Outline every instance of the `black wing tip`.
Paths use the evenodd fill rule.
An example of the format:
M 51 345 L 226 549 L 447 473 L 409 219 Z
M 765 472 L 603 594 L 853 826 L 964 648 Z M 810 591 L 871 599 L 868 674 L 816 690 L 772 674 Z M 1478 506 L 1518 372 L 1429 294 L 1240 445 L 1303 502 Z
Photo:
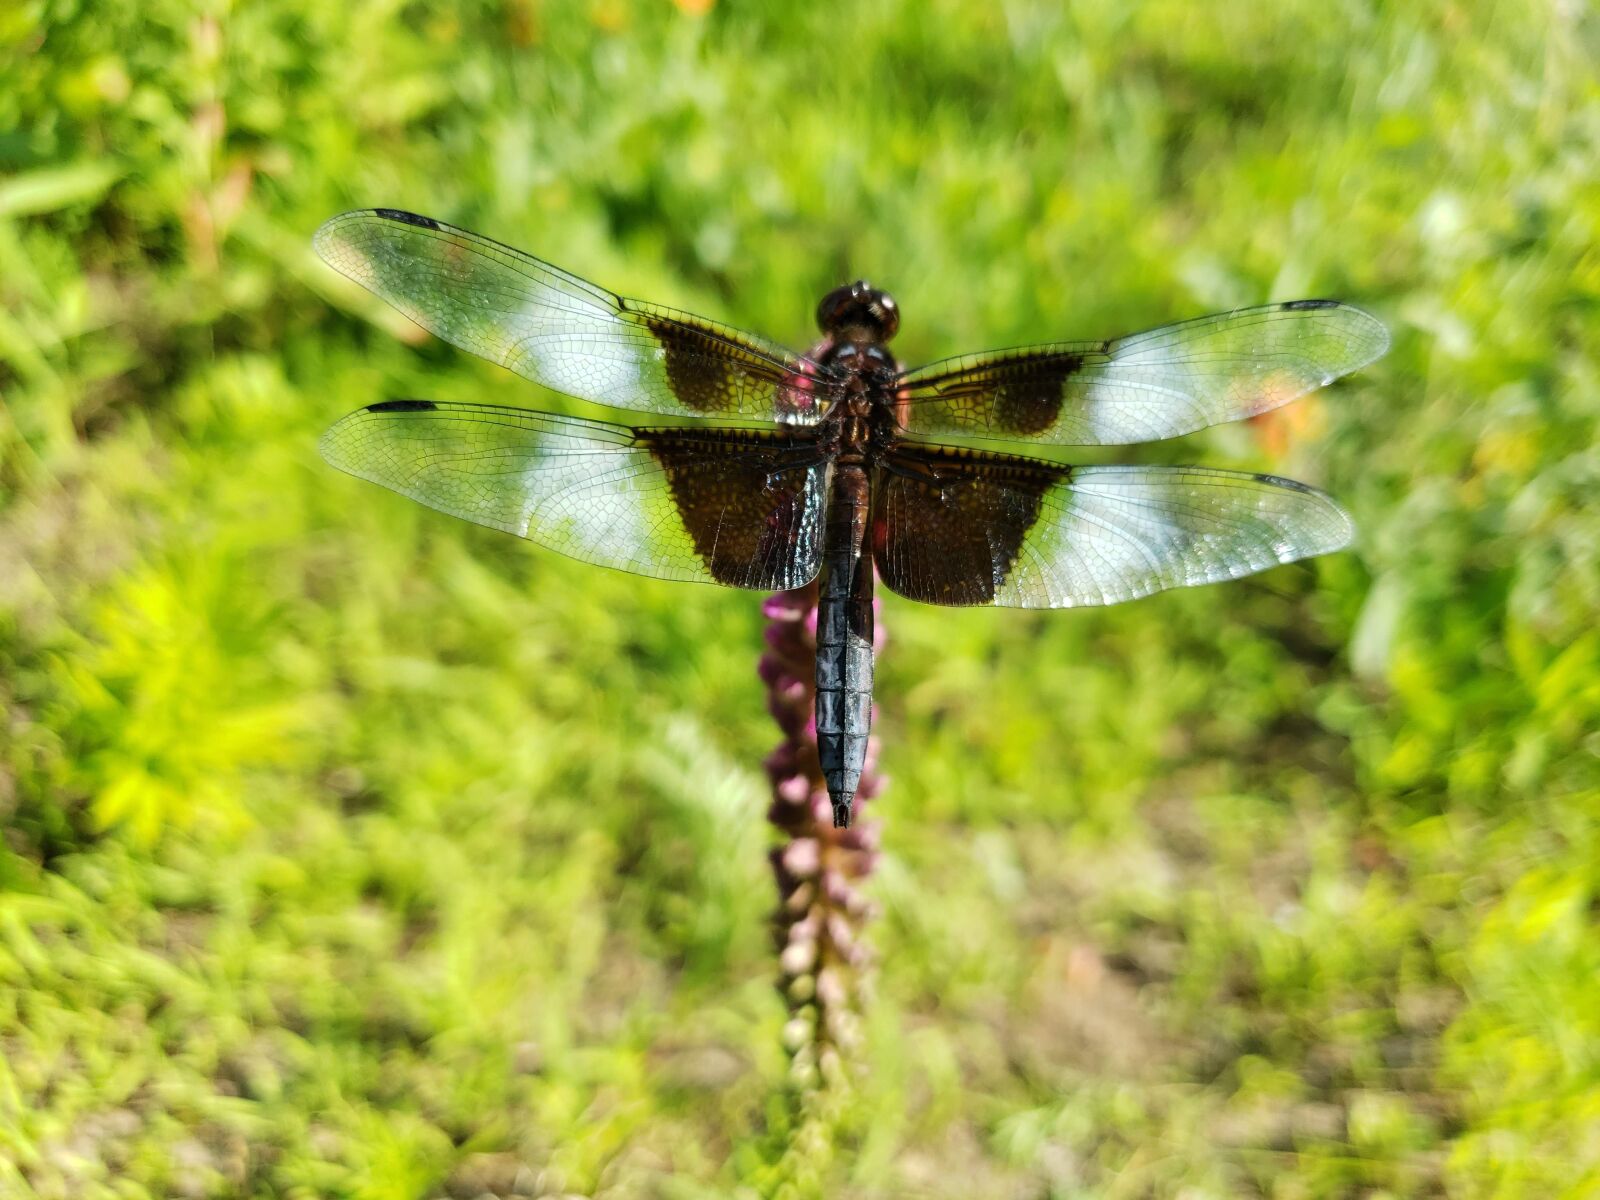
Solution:
M 373 478 L 350 453 L 350 448 L 345 439 L 351 428 L 359 423 L 365 416 L 436 411 L 439 406 L 433 401 L 421 399 L 394 399 L 374 403 L 351 412 L 328 427 L 319 438 L 318 449 L 324 460 L 337 469 L 361 478 Z
M 374 215 L 381 218 L 426 229 L 437 230 L 441 228 L 440 223 L 434 219 L 404 210 L 385 208 L 375 208 L 369 211 Z
M 1356 529 L 1353 517 L 1333 496 L 1321 489 L 1300 481 L 1265 473 L 1260 473 L 1255 476 L 1258 481 L 1287 490 L 1299 493 L 1322 505 L 1328 515 L 1337 521 L 1338 530 L 1313 549 L 1286 561 L 1296 561 L 1302 558 L 1337 552 L 1348 547 L 1355 537 Z
M 1322 298 L 1314 298 L 1283 302 L 1276 306 L 1279 311 L 1291 312 L 1302 311 L 1338 310 L 1364 320 L 1370 326 L 1371 344 L 1365 358 L 1347 369 L 1356 370 L 1383 356 L 1391 347 L 1391 336 L 1385 322 L 1365 309 L 1344 301 Z
M 320 251 L 334 235 L 335 231 L 351 222 L 375 217 L 380 219 L 436 231 L 445 228 L 437 220 L 404 210 L 385 208 L 353 210 L 338 214 L 326 220 L 313 235 L 313 243 Z
M 1268 473 L 1254 473 L 1254 478 L 1259 482 L 1283 488 L 1326 498 L 1331 498 L 1321 489 L 1297 480 Z M 1218 473 L 1225 474 L 1230 473 L 1220 469 L 1204 468 L 1208 470 L 1217 470 Z
M 437 411 L 438 405 L 433 401 L 417 399 L 396 399 L 377 402 L 354 411 L 335 422 L 324 431 L 318 442 L 319 453 L 331 465 L 348 473 L 365 477 L 351 461 L 340 438 L 352 425 L 367 415 Z

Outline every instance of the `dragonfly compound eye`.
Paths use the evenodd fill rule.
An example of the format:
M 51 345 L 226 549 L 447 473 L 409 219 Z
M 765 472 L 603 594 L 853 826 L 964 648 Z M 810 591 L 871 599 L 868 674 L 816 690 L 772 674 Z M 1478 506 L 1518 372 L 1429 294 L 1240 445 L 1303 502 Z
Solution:
M 899 317 L 897 305 L 889 293 L 874 288 L 864 279 L 831 290 L 819 304 L 817 319 L 822 332 L 857 341 L 875 342 L 888 341 L 898 329 Z

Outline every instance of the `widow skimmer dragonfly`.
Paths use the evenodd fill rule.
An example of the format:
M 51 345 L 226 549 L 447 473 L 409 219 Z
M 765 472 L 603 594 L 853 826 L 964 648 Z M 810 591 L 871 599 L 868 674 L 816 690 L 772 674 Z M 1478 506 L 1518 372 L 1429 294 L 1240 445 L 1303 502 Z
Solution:
M 683 312 L 623 298 L 517 250 L 422 215 L 378 208 L 334 216 L 313 237 L 321 258 L 439 337 L 556 391 L 601 405 L 718 423 L 623 425 L 486 404 L 403 399 L 370 404 L 335 423 L 320 444 L 330 464 L 460 518 L 509 532 L 583 561 L 654 577 L 774 591 L 820 582 L 816 672 L 816 732 L 836 826 L 849 825 L 866 750 L 871 711 L 874 576 L 903 597 L 932 604 L 1059 608 L 1116 603 L 1170 588 L 1230 579 L 1345 546 L 1354 531 L 1346 513 L 1325 493 L 1283 478 L 1198 467 L 1071 465 L 930 441 L 941 436 L 1088 446 L 1156 441 L 1271 410 L 1375 360 L 1389 347 L 1386 328 L 1367 312 L 1329 299 L 1279 303 L 1210 316 L 1107 341 L 1054 343 L 953 358 L 905 371 L 886 347 L 900 323 L 894 299 L 862 280 L 830 291 L 817 309 L 823 337 L 806 355 Z

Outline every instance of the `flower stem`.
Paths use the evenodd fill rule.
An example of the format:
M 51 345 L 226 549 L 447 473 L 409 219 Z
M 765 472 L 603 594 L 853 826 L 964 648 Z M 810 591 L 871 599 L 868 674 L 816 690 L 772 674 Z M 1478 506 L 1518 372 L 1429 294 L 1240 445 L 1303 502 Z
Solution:
M 875 908 L 859 889 L 878 859 L 879 821 L 860 818 L 859 808 L 881 792 L 886 781 L 876 768 L 877 742 L 872 738 L 857 795 L 858 816 L 849 829 L 835 828 L 825 780 L 819 763 L 814 714 L 817 607 L 816 584 L 772 595 L 764 604 L 767 646 L 758 670 L 768 689 L 768 705 L 785 738 L 765 762 L 774 795 L 768 816 L 780 835 L 771 857 L 779 899 L 775 923 L 783 992 L 791 1012 L 783 1036 L 790 1058 L 790 1080 L 806 1111 L 814 1108 L 805 1098 L 841 1086 L 861 1043 L 861 1014 L 870 986 L 871 951 L 861 935 Z

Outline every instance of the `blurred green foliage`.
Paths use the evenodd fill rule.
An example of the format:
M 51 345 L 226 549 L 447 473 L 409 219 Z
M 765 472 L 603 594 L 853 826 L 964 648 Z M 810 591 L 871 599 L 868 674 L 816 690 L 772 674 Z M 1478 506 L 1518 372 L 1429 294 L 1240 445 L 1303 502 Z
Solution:
M 1145 454 L 1272 470 L 1321 483 L 1350 505 L 1363 532 L 1352 552 L 1242 582 L 1084 613 L 946 612 L 888 599 L 879 699 L 887 769 L 879 986 L 867 1062 L 826 1181 L 835 1196 L 1590 1196 L 1600 1193 L 1599 519 L 1600 31 L 1587 6 L 1293 1 L 1267 6 L 1024 0 L 775 6 L 604 0 L 11 2 L 0 15 L 0 1193 L 51 1196 L 742 1196 L 773 1187 L 782 1064 L 766 916 L 758 598 L 596 571 L 437 515 L 324 468 L 313 442 L 331 418 L 393 394 L 567 408 L 567 403 L 425 338 L 314 261 L 307 238 L 323 217 L 355 205 L 396 204 L 481 230 L 620 289 L 804 344 L 816 296 L 861 273 L 897 293 L 907 360 L 1029 340 L 1105 335 L 1248 302 L 1333 294 L 1377 309 L 1396 335 L 1390 358 L 1316 401 Z

